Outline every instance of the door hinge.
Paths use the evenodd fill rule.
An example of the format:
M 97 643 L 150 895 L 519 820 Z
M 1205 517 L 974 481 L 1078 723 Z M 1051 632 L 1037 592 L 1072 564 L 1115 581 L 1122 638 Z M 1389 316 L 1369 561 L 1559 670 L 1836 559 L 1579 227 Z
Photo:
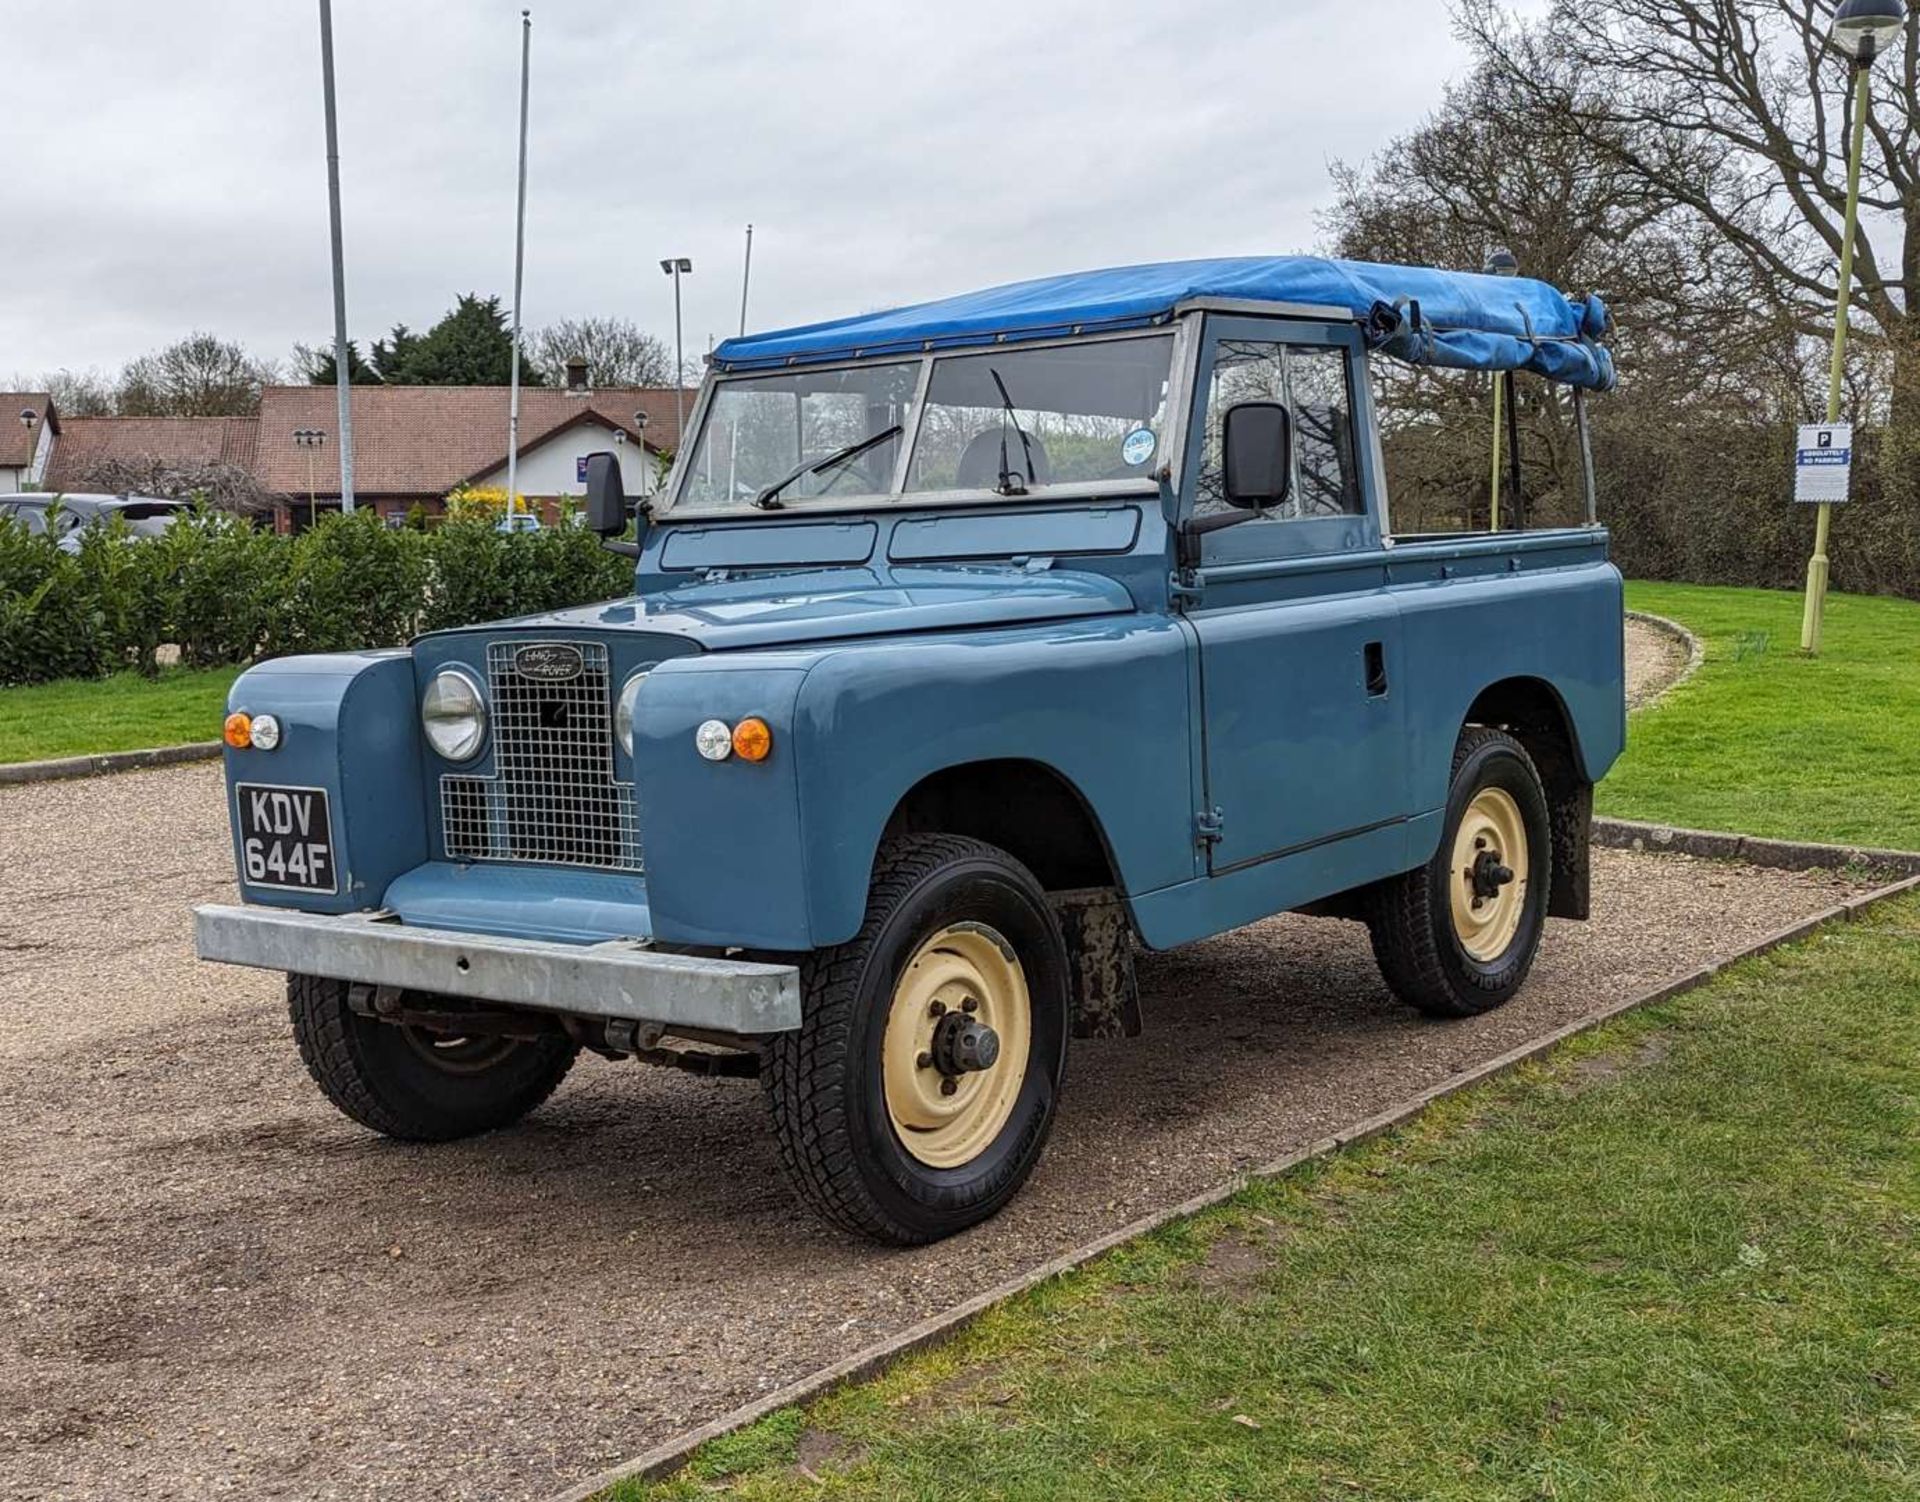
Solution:
M 1216 845 L 1224 839 L 1224 812 L 1218 807 L 1195 814 L 1196 843 L 1202 846 L 1209 847 Z
M 1203 598 L 1203 590 L 1197 582 L 1192 571 L 1183 569 L 1173 572 L 1169 578 L 1169 592 L 1172 603 L 1177 607 L 1183 604 L 1197 602 Z

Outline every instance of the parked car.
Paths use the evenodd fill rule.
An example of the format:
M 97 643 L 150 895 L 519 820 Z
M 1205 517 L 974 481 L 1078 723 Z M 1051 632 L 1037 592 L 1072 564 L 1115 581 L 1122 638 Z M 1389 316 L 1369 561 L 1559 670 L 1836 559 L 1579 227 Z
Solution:
M 1521 989 L 1550 916 L 1587 917 L 1591 792 L 1624 743 L 1622 592 L 1603 529 L 1587 524 L 1533 532 L 1400 536 L 1392 529 L 1370 369 L 1377 359 L 1535 374 L 1570 385 L 1583 439 L 1587 392 L 1612 385 L 1604 305 L 1528 281 L 1282 257 L 1122 268 L 725 342 L 716 352 L 670 483 L 638 519 L 634 595 L 612 603 L 422 636 L 409 650 L 270 661 L 233 685 L 225 761 L 243 904 L 198 909 L 201 956 L 287 972 L 294 1038 L 319 1089 L 353 1120 L 397 1138 L 441 1141 L 507 1125 L 548 1097 L 581 1051 L 761 1078 L 783 1160 L 800 1195 L 832 1222 L 888 1243 L 924 1243 L 976 1223 L 1003 1207 L 1034 1167 L 1055 1116 L 1071 1037 L 1141 1030 L 1134 960 L 1295 908 L 1364 921 L 1392 992 L 1440 1019 L 1485 1013 Z M 588 524 L 610 541 L 635 521 L 611 453 L 589 461 Z
M 128 495 L 32 493 L 0 494 L 0 519 L 9 518 L 22 522 L 30 533 L 41 534 L 52 531 L 64 551 L 78 551 L 81 534 L 88 528 L 108 525 L 115 515 L 125 520 L 129 537 L 140 539 L 160 536 L 179 514 L 191 508 L 187 501 Z

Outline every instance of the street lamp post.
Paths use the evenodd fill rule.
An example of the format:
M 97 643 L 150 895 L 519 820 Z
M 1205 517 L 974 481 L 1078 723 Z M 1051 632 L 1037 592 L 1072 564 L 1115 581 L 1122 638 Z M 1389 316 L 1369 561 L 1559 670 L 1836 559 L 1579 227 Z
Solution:
M 25 478 L 22 482 L 22 489 L 29 489 L 34 485 L 33 472 L 35 452 L 34 431 L 39 415 L 34 408 L 24 408 L 19 415 L 19 419 L 26 430 L 27 437 L 26 450 Z
M 684 426 L 683 372 L 684 368 L 680 278 L 683 273 L 691 273 L 694 267 L 689 257 L 664 258 L 659 263 L 663 272 L 672 277 L 674 283 L 676 368 L 674 374 L 676 398 L 676 427 L 675 444 L 677 448 L 681 441 L 681 431 Z
M 1904 0 L 1842 0 L 1835 13 L 1831 34 L 1832 44 L 1851 61 L 1851 136 L 1848 161 L 1848 182 L 1826 418 L 1830 425 L 1840 420 L 1865 133 L 1870 105 L 1870 73 L 1874 60 L 1899 36 L 1908 19 Z M 1808 566 L 1801 646 L 1805 653 L 1818 656 L 1821 644 L 1824 608 L 1829 576 L 1830 502 L 1818 505 L 1814 550 Z
M 1503 402 L 1503 391 L 1511 379 L 1496 371 L 1494 378 L 1493 435 L 1490 495 L 1490 531 L 1499 531 L 1501 490 Z M 1519 271 L 1518 259 L 1511 250 L 1501 247 L 1490 252 L 1483 270 L 1486 275 L 1509 278 L 1516 277 Z
M 293 430 L 292 436 L 296 446 L 306 449 L 309 486 L 309 516 L 310 526 L 317 518 L 317 498 L 314 465 L 316 450 L 325 444 L 326 434 L 324 430 L 312 429 Z

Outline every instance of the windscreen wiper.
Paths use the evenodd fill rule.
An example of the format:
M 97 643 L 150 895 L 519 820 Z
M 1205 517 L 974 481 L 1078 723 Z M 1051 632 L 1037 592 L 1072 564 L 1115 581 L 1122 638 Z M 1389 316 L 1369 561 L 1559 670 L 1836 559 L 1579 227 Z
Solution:
M 989 372 L 1000 394 L 1005 415 L 1000 436 L 999 493 L 1006 496 L 1025 495 L 1028 486 L 1036 481 L 1029 438 L 1019 424 L 1018 414 L 1005 383 L 996 369 L 989 366 Z M 1005 419 L 1011 419 L 1016 433 L 1019 437 L 1025 458 L 1026 484 L 1022 484 L 1010 469 Z
M 900 435 L 904 429 L 897 423 L 855 443 L 846 446 L 819 460 L 806 460 L 781 479 L 761 490 L 751 504 L 761 509 L 777 509 L 782 505 L 778 498 L 785 489 L 804 476 L 819 473 L 857 457 Z

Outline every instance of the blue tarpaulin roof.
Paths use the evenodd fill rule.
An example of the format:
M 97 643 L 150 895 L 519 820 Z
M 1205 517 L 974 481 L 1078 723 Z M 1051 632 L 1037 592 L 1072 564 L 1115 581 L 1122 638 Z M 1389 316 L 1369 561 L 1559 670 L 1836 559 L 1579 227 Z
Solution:
M 1484 371 L 1525 370 L 1564 383 L 1605 391 L 1614 385 L 1613 362 L 1598 342 L 1608 326 L 1606 307 L 1597 296 L 1572 297 L 1541 281 L 1298 256 L 1229 258 L 1160 263 L 1049 277 L 902 308 L 726 340 L 713 355 L 721 369 L 740 370 L 1149 325 L 1166 320 L 1180 304 L 1200 298 L 1335 306 L 1363 325 L 1370 346 L 1409 363 Z

